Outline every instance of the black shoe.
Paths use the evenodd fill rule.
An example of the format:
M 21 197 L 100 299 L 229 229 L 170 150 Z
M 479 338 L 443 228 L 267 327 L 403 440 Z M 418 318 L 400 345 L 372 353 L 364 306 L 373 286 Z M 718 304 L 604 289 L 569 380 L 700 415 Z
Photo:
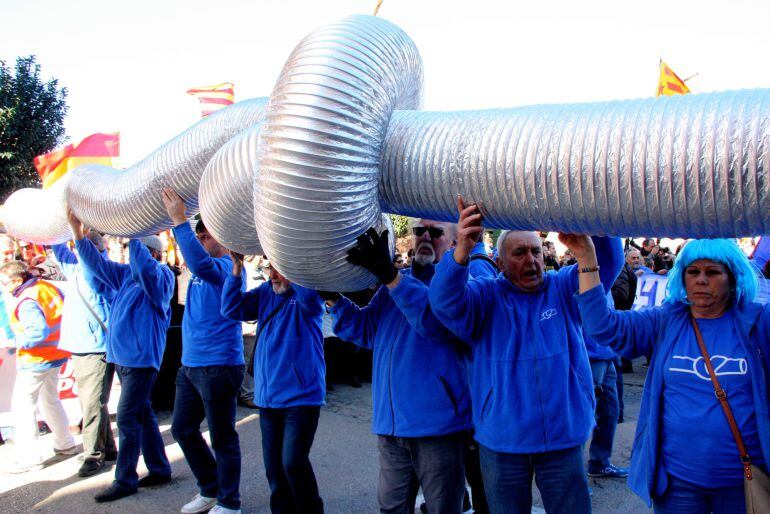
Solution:
M 116 500 L 132 495 L 136 493 L 136 491 L 132 491 L 126 490 L 113 483 L 111 486 L 94 496 L 95 502 L 108 502 Z
M 80 468 L 78 472 L 78 477 L 87 477 L 92 476 L 100 472 L 105 466 L 104 461 L 100 460 L 90 459 L 84 461 Z
M 619 416 L 617 423 L 620 424 L 624 422 L 624 418 L 623 416 Z
M 150 474 L 138 480 L 138 487 L 148 487 L 162 485 L 171 482 L 171 475 L 163 475 L 151 473 Z
M 117 450 L 109 452 L 105 452 L 104 459 L 105 461 L 109 462 L 113 462 L 117 460 L 118 455 L 118 451 Z
M 250 399 L 243 399 L 239 397 L 237 400 L 237 405 L 251 409 L 258 409 L 258 406 Z

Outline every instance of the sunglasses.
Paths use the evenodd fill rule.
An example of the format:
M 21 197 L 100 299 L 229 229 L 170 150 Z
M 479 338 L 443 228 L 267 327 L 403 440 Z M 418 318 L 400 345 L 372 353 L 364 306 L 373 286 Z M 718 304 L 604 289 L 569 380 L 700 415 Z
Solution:
M 432 239 L 437 239 L 443 236 L 444 232 L 443 228 L 431 226 L 432 227 L 417 226 L 412 228 L 413 234 L 417 237 L 422 237 L 425 233 L 427 231 Z

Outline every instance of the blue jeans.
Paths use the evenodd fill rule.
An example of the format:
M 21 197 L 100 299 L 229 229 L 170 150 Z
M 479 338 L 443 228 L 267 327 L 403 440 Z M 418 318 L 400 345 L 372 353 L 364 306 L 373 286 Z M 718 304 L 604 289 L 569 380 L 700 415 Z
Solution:
M 479 444 L 482 473 L 490 514 L 509 514 L 530 513 L 532 505 L 531 485 L 533 473 L 547 513 L 581 514 L 592 512 L 586 477 L 582 461 L 582 447 L 578 446 L 566 449 L 532 454 L 515 454 L 496 452 Z
M 165 453 L 164 445 L 150 400 L 153 385 L 158 373 L 155 368 L 138 368 L 115 366 L 121 381 L 121 394 L 118 406 L 117 419 L 119 438 L 118 456 L 115 469 L 115 482 L 122 489 L 129 491 L 136 491 L 138 482 L 137 467 L 140 451 L 150 474 L 171 476 L 171 469 Z
M 743 484 L 716 488 L 706 488 L 687 482 L 668 474 L 668 486 L 663 495 L 653 500 L 654 514 L 699 514 L 703 513 L 726 514 L 730 513 L 741 514 L 746 513 L 746 508 Z
M 229 509 L 240 510 L 240 498 L 239 489 L 241 469 L 241 454 L 238 434 L 235 427 L 236 399 L 244 374 L 244 365 L 233 366 L 180 367 L 176 380 L 176 393 L 171 432 L 174 438 L 179 444 L 195 477 L 202 497 L 217 498 L 218 504 Z M 214 455 L 200 433 L 200 425 L 205 418 L 208 424 Z
M 317 427 L 320 411 L 317 405 L 285 408 L 260 408 L 260 425 L 262 436 L 263 457 L 267 477 L 271 491 L 270 504 L 272 514 L 304 514 L 323 513 L 323 502 L 319 495 L 316 479 L 309 458 L 309 454 Z
M 613 360 L 591 360 L 590 364 L 592 373 L 594 386 L 597 391 L 597 403 L 595 412 L 596 423 L 590 445 L 588 467 L 589 471 L 600 471 L 610 464 L 610 460 L 617 424 L 619 412 L 617 389 L 617 375 Z

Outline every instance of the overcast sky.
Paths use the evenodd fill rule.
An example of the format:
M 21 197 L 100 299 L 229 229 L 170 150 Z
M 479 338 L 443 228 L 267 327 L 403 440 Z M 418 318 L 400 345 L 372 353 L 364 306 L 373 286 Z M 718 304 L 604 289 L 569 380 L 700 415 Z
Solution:
M 422 55 L 425 72 L 425 109 L 453 110 L 647 97 L 654 95 L 660 56 L 683 78 L 698 73 L 688 84 L 697 92 L 770 86 L 767 26 L 770 3 L 726 1 L 625 2 L 384 0 L 379 15 L 399 25 L 413 38 Z M 0 58 L 11 64 L 17 56 L 36 54 L 46 77 L 55 77 L 69 90 L 66 129 L 73 142 L 93 132 L 121 131 L 122 166 L 131 165 L 198 120 L 201 115 L 197 100 L 185 94 L 187 88 L 230 81 L 235 83 L 236 100 L 268 95 L 283 63 L 299 40 L 315 27 L 349 14 L 371 14 L 377 0 L 256 1 L 136 0 L 127 3 L 104 0 L 3 0 L 0 4 Z

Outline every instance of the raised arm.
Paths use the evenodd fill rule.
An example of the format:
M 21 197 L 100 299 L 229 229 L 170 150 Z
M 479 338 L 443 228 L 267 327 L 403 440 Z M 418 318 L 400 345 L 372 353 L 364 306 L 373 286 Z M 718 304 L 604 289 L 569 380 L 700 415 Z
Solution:
M 260 302 L 262 288 L 271 287 L 270 283 L 266 282 L 256 288 L 244 293 L 243 288 L 244 281 L 241 273 L 242 269 L 241 265 L 242 261 L 234 253 L 234 264 L 233 273 L 237 270 L 238 274 L 228 276 L 224 283 L 222 291 L 220 313 L 226 318 L 237 321 L 253 321 L 258 319 L 260 315 L 261 301 Z
M 71 251 L 66 243 L 62 243 L 60 244 L 52 245 L 53 254 L 62 271 L 68 279 L 70 279 L 78 264 L 78 258 L 75 253 Z
M 129 265 L 116 263 L 103 258 L 95 247 L 92 242 L 82 237 L 82 232 L 80 232 L 81 237 L 79 239 L 75 234 L 75 245 L 78 252 L 80 263 L 86 273 L 93 277 L 93 279 L 100 282 L 106 287 L 115 291 L 119 290 L 123 281 L 125 276 L 129 273 Z
M 382 306 L 388 295 L 387 287 L 380 287 L 367 306 L 361 308 L 344 296 L 333 299 L 328 299 L 326 304 L 330 306 L 329 310 L 333 318 L 333 330 L 336 335 L 343 340 L 365 348 L 372 348 L 378 329 L 378 322 L 380 318 Z
M 323 315 L 324 307 L 323 301 L 317 291 L 292 283 L 291 286 L 295 292 L 299 306 L 307 316 L 312 317 Z
M 404 274 L 397 286 L 389 290 L 390 296 L 409 324 L 417 333 L 424 337 L 439 338 L 447 338 L 453 335 L 439 320 L 432 311 L 429 300 L 429 287 L 414 277 Z
M 174 290 L 174 274 L 168 267 L 155 259 L 145 245 L 137 239 L 130 239 L 129 244 L 129 264 L 132 277 L 150 299 L 152 303 L 159 311 L 163 312 L 169 307 Z

